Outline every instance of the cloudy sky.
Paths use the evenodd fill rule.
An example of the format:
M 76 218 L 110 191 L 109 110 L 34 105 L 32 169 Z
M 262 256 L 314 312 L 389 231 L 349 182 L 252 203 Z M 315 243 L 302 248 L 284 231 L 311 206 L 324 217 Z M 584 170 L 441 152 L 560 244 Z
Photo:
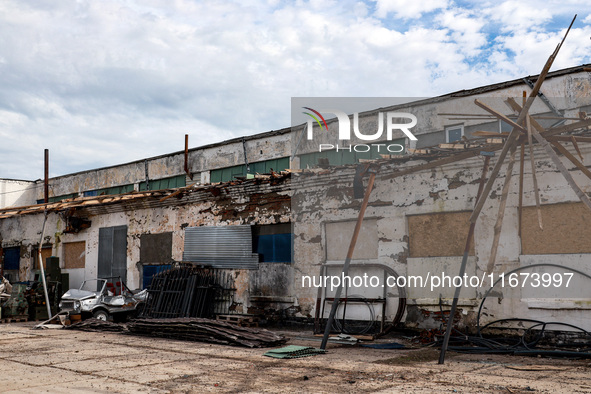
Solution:
M 437 95 L 538 73 L 576 13 L 577 20 L 552 70 L 591 63 L 591 3 L 587 0 L 508 1 L 398 0 L 223 1 L 157 0 L 0 0 L 0 178 L 37 179 L 43 176 L 43 148 L 50 148 L 52 176 L 135 160 L 184 149 L 184 134 L 189 133 L 191 147 L 290 126 L 290 97 L 311 96 L 423 97 Z

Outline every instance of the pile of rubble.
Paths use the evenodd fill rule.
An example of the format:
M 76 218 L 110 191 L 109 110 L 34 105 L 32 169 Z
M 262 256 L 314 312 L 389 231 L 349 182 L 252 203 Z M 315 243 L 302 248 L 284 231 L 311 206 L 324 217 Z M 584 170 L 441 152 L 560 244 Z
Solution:
M 139 335 L 206 342 L 220 344 L 233 345 L 237 345 L 249 347 L 268 347 L 280 345 L 286 342 L 285 337 L 274 333 L 265 329 L 242 327 L 234 325 L 221 321 L 199 318 L 177 318 L 173 319 L 139 319 L 127 324 L 129 333 Z

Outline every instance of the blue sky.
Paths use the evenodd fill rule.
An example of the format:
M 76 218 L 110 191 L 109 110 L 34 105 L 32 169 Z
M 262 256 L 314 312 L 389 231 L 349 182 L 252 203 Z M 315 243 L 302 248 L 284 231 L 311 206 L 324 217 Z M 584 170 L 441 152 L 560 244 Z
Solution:
M 7 0 L 0 2 L 0 178 L 37 179 L 43 176 L 43 148 L 50 148 L 52 176 L 149 157 L 183 149 L 184 134 L 189 133 L 192 147 L 239 136 L 284 128 L 290 125 L 290 97 L 314 96 L 375 97 L 427 97 L 538 73 L 575 14 L 579 16 L 552 69 L 559 69 L 591 62 L 591 4 L 587 1 L 453 1 L 449 0 L 287 1 L 222 1 L 104 0 L 100 2 L 83 0 L 43 1 Z

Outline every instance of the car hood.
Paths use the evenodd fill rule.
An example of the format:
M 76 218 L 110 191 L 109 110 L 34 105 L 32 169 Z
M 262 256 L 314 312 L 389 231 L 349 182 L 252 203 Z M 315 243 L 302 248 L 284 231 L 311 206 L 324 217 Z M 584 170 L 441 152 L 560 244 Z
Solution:
M 100 294 L 100 292 L 96 292 L 84 290 L 76 289 L 71 289 L 62 295 L 62 300 L 66 299 L 75 300 L 83 300 L 96 297 Z

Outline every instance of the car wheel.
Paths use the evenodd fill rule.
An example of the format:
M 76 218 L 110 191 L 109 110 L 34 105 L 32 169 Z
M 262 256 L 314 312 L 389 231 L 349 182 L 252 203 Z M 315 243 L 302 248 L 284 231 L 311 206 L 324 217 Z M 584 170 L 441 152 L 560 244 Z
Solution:
M 93 314 L 94 318 L 99 319 L 97 320 L 107 321 L 109 318 L 109 313 L 103 310 L 96 310 L 98 311 L 94 311 Z

